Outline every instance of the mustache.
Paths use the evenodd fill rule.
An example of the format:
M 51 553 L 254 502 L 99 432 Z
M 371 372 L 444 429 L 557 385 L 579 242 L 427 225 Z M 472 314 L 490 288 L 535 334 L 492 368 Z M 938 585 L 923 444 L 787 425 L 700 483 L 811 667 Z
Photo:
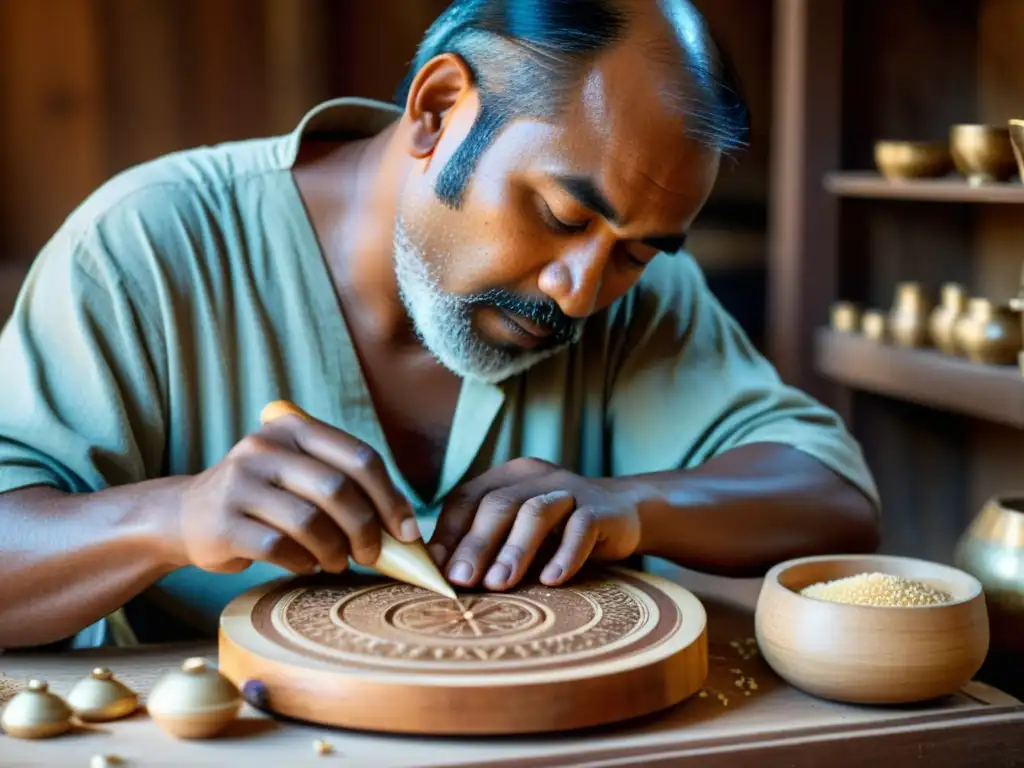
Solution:
M 505 289 L 493 288 L 470 298 L 467 303 L 475 307 L 485 306 L 500 309 L 521 317 L 549 330 L 551 334 L 546 341 L 550 344 L 558 345 L 574 342 L 582 321 L 571 318 L 564 313 L 553 300 L 522 297 Z

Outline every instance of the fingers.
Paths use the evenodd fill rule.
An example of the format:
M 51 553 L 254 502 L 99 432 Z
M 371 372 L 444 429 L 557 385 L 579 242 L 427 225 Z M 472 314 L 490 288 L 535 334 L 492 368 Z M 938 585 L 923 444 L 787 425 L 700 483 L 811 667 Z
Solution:
M 483 582 L 488 589 L 499 590 L 512 586 L 520 580 L 533 562 L 545 541 L 555 527 L 572 512 L 575 502 L 573 496 L 565 491 L 557 491 L 529 500 L 520 508 L 507 539 L 499 551 L 494 563 L 487 569 Z
M 255 489 L 248 498 L 242 497 L 238 502 L 244 512 L 287 535 L 312 555 L 323 570 L 332 573 L 340 573 L 348 568 L 349 540 L 333 519 L 315 504 L 292 493 L 272 487 L 259 487 L 254 484 L 248 487 Z
M 311 554 L 287 535 L 258 521 L 239 515 L 234 518 L 229 535 L 231 553 L 239 560 L 269 562 L 292 572 L 300 574 L 310 574 L 316 571 L 317 562 Z
M 569 493 L 558 491 L 534 497 L 524 498 L 516 494 L 515 489 L 501 489 L 484 497 L 467 533 L 459 542 L 452 556 L 448 571 L 449 580 L 466 587 L 475 586 L 483 577 L 486 568 L 492 584 L 497 584 L 501 588 L 511 585 L 513 572 L 519 575 L 529 566 L 540 545 L 555 526 L 571 511 L 573 500 Z M 494 561 L 500 550 L 499 562 Z M 509 535 L 515 530 L 515 539 Z
M 449 558 L 458 544 L 468 532 L 473 522 L 480 501 L 487 491 L 475 492 L 468 487 L 454 491 L 448 498 L 438 516 L 434 531 L 427 548 L 434 561 L 442 568 L 449 563 Z
M 594 509 L 590 507 L 585 507 L 576 510 L 570 515 L 566 523 L 559 547 L 542 572 L 539 580 L 549 586 L 559 586 L 574 576 L 588 559 L 598 543 L 599 534 L 598 517 Z
M 518 459 L 487 471 L 456 490 L 449 495 L 438 517 L 428 550 L 437 564 L 443 566 L 449 562 L 451 554 L 462 539 L 468 534 L 483 500 L 489 494 L 549 470 L 551 465 L 534 459 Z
M 379 556 L 381 543 L 379 519 L 371 502 L 365 495 L 361 487 L 348 476 L 308 456 L 290 451 L 271 441 L 254 438 L 247 443 L 246 468 L 265 481 L 293 494 L 327 515 L 348 539 L 348 548 L 354 560 L 363 565 L 373 565 Z M 272 489 L 260 484 L 258 495 Z M 315 524 L 315 516 L 309 511 L 309 524 Z M 290 514 L 302 516 L 293 505 Z M 247 500 L 252 500 L 252 496 L 247 494 Z
M 283 417 L 302 413 L 277 403 L 270 403 L 261 416 L 266 420 L 278 419 L 274 423 L 290 437 L 296 448 L 353 479 L 371 502 L 385 529 L 393 536 L 402 541 L 411 542 L 420 538 L 419 528 L 410 505 L 392 482 L 383 459 L 371 446 L 344 432 L 303 414 L 299 418 L 291 419 Z

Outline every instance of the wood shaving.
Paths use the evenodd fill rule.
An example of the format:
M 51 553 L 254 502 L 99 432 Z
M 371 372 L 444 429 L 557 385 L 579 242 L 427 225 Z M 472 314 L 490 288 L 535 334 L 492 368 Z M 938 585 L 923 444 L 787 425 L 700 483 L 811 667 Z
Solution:
M 325 755 L 333 753 L 333 747 L 328 742 L 318 739 L 313 742 L 314 751 L 319 755 Z
M 4 705 L 26 686 L 22 683 L 15 679 L 4 677 L 0 672 L 0 706 Z
M 750 637 L 741 641 L 737 639 L 728 643 L 742 660 L 748 660 L 759 655 L 759 650 L 757 645 L 756 638 Z

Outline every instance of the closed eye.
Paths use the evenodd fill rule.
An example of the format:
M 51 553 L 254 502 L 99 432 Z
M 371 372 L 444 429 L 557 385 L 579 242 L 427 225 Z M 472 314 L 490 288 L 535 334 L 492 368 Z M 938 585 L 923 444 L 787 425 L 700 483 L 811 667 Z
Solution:
M 557 217 L 543 198 L 537 196 L 537 202 L 538 212 L 545 224 L 555 231 L 564 234 L 574 234 L 585 230 L 588 226 L 588 222 L 578 223 L 580 224 L 564 222 Z

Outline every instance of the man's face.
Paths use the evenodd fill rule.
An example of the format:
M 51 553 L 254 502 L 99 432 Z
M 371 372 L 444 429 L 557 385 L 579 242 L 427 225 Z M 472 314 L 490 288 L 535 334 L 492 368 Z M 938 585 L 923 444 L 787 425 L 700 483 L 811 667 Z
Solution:
M 448 112 L 434 150 L 415 167 L 399 200 L 395 236 L 395 271 L 403 301 L 424 344 L 445 366 L 462 376 L 496 382 L 521 372 L 579 339 L 585 318 L 615 302 L 631 288 L 657 253 L 678 251 L 690 225 L 708 197 L 717 174 L 719 155 L 683 136 L 683 123 L 662 104 L 657 84 L 656 70 L 628 48 L 604 57 L 589 72 L 577 97 L 554 123 L 519 118 L 507 125 L 482 155 L 457 211 L 442 204 L 434 190 L 438 175 L 468 133 L 480 107 L 475 90 L 469 90 Z

